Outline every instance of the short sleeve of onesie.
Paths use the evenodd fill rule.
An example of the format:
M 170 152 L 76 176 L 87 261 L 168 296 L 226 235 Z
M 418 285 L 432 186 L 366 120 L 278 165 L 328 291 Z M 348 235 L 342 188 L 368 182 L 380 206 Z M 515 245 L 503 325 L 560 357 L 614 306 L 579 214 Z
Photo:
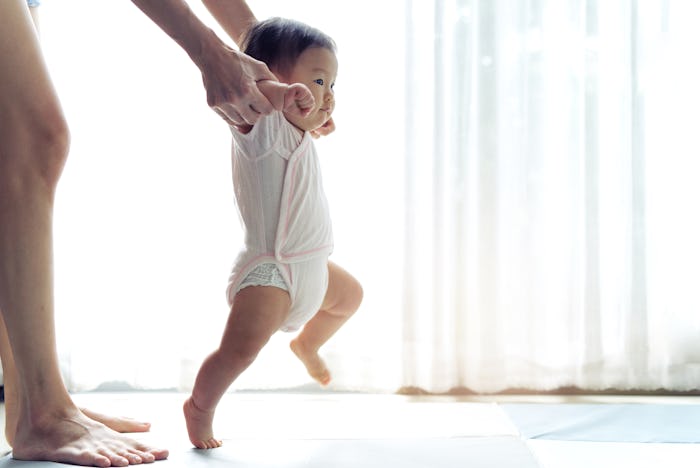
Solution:
M 235 127 L 231 127 L 232 134 L 241 156 L 251 160 L 267 156 L 271 150 L 280 148 L 279 140 L 289 134 L 287 127 L 289 126 L 281 112 L 274 112 L 269 115 L 261 117 L 258 123 L 254 125 L 250 132 L 246 134 L 239 132 Z

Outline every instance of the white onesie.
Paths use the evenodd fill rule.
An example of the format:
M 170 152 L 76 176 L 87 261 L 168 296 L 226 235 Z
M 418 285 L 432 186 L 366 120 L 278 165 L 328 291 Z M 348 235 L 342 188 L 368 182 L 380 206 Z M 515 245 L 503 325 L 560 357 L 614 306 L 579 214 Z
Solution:
M 303 134 L 284 118 L 282 113 L 277 111 L 260 119 L 246 135 L 233 128 L 232 162 L 234 195 L 244 235 L 245 244 L 233 266 L 227 290 L 228 301 L 231 305 L 244 277 L 259 265 L 269 263 L 276 264 L 288 288 L 292 305 L 288 318 L 281 328 L 284 332 L 298 329 L 318 311 L 325 296 L 328 279 L 327 259 L 333 248 L 333 234 L 327 200 L 323 191 L 319 160 L 309 131 Z

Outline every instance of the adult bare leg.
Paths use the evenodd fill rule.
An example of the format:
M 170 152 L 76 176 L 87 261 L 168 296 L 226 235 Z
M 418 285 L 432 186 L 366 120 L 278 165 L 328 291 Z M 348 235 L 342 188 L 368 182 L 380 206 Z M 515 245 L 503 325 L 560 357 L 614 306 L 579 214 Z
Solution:
M 364 296 L 360 283 L 346 271 L 334 263 L 329 261 L 329 282 L 327 292 L 321 308 L 317 313 L 304 327 L 300 333 L 289 345 L 292 350 L 305 366 L 310 376 L 323 385 L 329 384 L 331 379 L 330 373 L 318 352 L 322 345 L 326 343 L 358 309 Z
M 86 417 L 74 404 L 66 390 L 60 375 L 56 350 L 53 304 L 52 249 L 52 220 L 54 192 L 67 155 L 69 135 L 59 102 L 48 74 L 25 0 L 2 0 L 0 4 L 0 16 L 3 20 L 0 39 L 0 307 L 16 369 L 18 406 L 12 457 L 27 460 L 46 460 L 96 466 L 125 466 L 167 457 L 167 451 L 154 449 L 135 442 Z
M 0 361 L 3 371 L 3 383 L 5 410 L 5 438 L 9 445 L 13 445 L 16 428 L 19 403 L 17 392 L 17 383 L 18 377 L 4 321 L 0 312 Z M 79 408 L 83 413 L 90 418 L 105 425 L 111 429 L 121 433 L 131 433 L 146 432 L 150 430 L 151 424 L 126 417 L 117 417 L 96 412 L 86 408 Z
M 11 350 L 9 341 L 1 312 L 0 315 L 0 363 L 2 364 L 3 376 L 3 388 L 5 407 L 5 438 L 11 447 L 13 442 L 16 428 L 18 408 L 18 398 L 16 392 L 16 370 L 13 356 Z

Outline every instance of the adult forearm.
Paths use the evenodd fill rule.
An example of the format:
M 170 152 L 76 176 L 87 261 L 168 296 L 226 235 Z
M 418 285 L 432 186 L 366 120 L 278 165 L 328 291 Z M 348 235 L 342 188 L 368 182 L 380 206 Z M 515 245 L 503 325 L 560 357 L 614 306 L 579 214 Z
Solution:
M 184 0 L 133 0 L 131 1 L 178 44 L 183 48 L 193 61 L 201 68 L 207 60 L 207 55 L 214 51 L 220 50 L 223 44 L 219 37 L 195 15 Z
M 275 108 L 258 89 L 257 82 L 277 79 L 264 63 L 256 60 L 228 46 L 210 29 L 203 24 L 190 9 L 185 0 L 131 0 L 143 12 L 184 49 L 201 71 L 204 86 L 207 91 L 207 104 L 230 125 L 239 126 L 254 124 L 260 116 L 271 113 Z M 235 15 L 236 11 L 253 16 L 243 0 L 231 0 L 232 7 L 226 10 Z M 243 27 L 239 25 L 233 28 Z
M 247 4 L 245 0 L 202 0 L 202 2 L 228 35 L 229 35 L 240 48 L 242 40 L 244 34 L 251 25 L 257 21 L 253 13 Z

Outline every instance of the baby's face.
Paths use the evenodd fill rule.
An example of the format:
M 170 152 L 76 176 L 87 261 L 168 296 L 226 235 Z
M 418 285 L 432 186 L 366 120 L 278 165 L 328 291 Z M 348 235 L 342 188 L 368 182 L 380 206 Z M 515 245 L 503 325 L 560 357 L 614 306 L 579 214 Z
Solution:
M 337 73 L 338 65 L 335 54 L 331 50 L 320 47 L 312 47 L 304 51 L 299 57 L 295 65 L 287 76 L 279 76 L 280 81 L 288 83 L 302 83 L 309 88 L 315 99 L 315 103 L 309 114 L 303 118 L 298 116 L 286 115 L 287 120 L 302 130 L 311 131 L 320 127 L 329 120 L 335 106 L 334 93 L 333 89 Z

